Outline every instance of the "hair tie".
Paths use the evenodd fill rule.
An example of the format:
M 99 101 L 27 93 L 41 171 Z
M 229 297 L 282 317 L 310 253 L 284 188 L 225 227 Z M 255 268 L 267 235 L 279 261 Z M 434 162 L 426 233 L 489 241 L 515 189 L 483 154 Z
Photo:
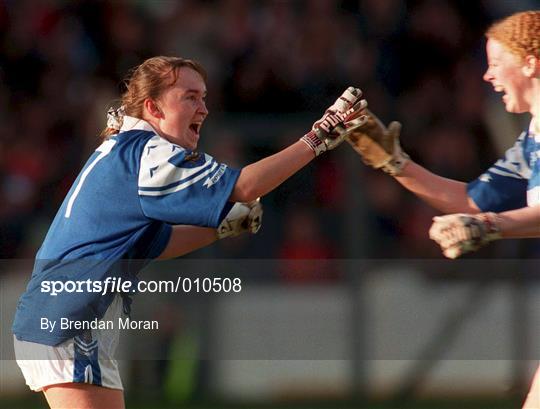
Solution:
M 107 128 L 113 129 L 119 131 L 120 131 L 123 121 L 125 114 L 125 106 L 123 105 L 118 108 L 110 107 L 107 112 Z

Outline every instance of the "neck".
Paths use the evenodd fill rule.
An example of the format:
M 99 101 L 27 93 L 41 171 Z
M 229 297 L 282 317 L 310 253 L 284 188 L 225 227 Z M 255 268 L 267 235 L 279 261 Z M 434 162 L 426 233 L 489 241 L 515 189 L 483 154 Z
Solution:
M 532 118 L 531 129 L 532 132 L 537 135 L 540 135 L 540 118 L 537 116 Z
M 164 137 L 160 127 L 159 128 L 159 123 L 156 119 L 145 112 L 143 112 L 143 120 L 147 122 L 159 136 Z

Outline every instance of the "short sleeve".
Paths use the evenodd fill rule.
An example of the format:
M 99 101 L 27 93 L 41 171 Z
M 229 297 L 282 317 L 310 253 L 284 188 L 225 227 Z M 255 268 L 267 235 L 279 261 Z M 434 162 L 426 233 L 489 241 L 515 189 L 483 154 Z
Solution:
M 467 191 L 469 196 L 475 203 L 481 211 L 490 211 L 499 212 L 521 208 L 527 206 L 527 194 L 528 180 L 530 176 L 530 169 L 524 157 L 524 148 L 523 144 L 525 135 L 521 135 L 516 142 L 514 146 L 507 150 L 504 157 L 499 160 L 478 178 L 467 185 Z
M 172 224 L 182 224 L 209 227 L 217 227 L 227 206 L 228 200 L 239 176 L 240 170 L 230 168 L 226 165 L 217 162 L 207 154 L 190 152 L 177 145 L 171 143 L 156 135 L 147 142 L 141 154 L 140 166 L 138 178 L 138 192 L 142 210 L 146 217 Z

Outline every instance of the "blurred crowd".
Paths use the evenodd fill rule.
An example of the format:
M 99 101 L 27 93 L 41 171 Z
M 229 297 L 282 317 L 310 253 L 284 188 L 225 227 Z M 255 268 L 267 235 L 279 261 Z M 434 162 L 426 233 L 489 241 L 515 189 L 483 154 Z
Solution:
M 493 20 L 523 8 L 532 8 L 528 1 L 370 0 L 252 1 L 248 0 L 106 1 L 0 0 L 0 199 L 0 258 L 33 257 L 58 207 L 90 152 L 98 145 L 107 107 L 118 100 L 126 72 L 146 58 L 155 55 L 176 55 L 201 61 L 209 72 L 209 124 L 214 116 L 231 125 L 202 128 L 203 149 L 220 161 L 240 166 L 275 151 L 298 139 L 349 84 L 362 88 L 372 110 L 385 121 L 397 119 L 403 123 L 402 143 L 412 157 L 438 174 L 466 181 L 474 179 L 502 153 L 500 147 L 509 147 L 519 132 L 519 124 L 509 123 L 507 134 L 497 135 L 490 120 L 509 117 L 482 79 L 485 63 L 483 31 Z M 212 256 L 299 259 L 357 257 L 439 257 L 439 250 L 426 236 L 434 211 L 400 188 L 390 177 L 361 166 L 352 178 L 341 152 L 332 152 L 321 157 L 265 199 L 265 226 L 256 238 L 245 237 L 220 243 L 212 249 Z M 355 229 L 368 239 L 357 254 L 349 242 L 350 221 L 345 210 L 353 192 L 361 192 L 365 216 Z M 294 281 L 329 279 L 322 270 L 299 273 L 283 268 L 284 279 Z

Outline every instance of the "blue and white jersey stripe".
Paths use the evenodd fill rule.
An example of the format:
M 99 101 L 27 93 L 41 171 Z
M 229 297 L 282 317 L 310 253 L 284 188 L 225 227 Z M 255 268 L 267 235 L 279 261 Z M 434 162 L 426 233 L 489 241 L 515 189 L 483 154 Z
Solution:
M 513 146 L 506 151 L 505 155 L 477 179 L 468 184 L 467 188 L 468 194 L 482 211 L 493 211 L 498 212 L 530 206 L 540 205 L 540 135 L 528 130 L 520 135 Z
M 139 195 L 148 196 L 157 196 L 170 194 L 184 189 L 196 183 L 216 170 L 219 165 L 212 157 L 206 154 L 197 154 L 198 158 L 189 158 L 192 153 L 156 135 L 147 142 L 142 152 L 138 182 L 139 190 Z
M 141 151 L 138 175 L 138 193 L 142 210 L 145 216 L 154 219 L 165 221 L 172 224 L 186 224 L 210 227 L 217 227 L 222 218 L 224 211 L 229 209 L 227 202 L 239 175 L 240 171 L 219 163 L 208 154 L 192 152 L 172 143 L 155 133 L 144 145 Z
M 155 134 L 144 146 L 141 157 L 140 168 L 138 183 L 140 195 L 153 195 L 147 192 L 160 192 L 160 194 L 165 194 L 172 193 L 186 187 L 177 188 L 185 183 L 193 183 L 194 178 L 202 178 L 201 174 L 206 175 L 217 167 L 217 163 L 209 155 L 203 154 L 205 159 L 196 166 L 189 166 L 189 164 L 183 163 L 189 154 L 185 149 L 166 140 Z

